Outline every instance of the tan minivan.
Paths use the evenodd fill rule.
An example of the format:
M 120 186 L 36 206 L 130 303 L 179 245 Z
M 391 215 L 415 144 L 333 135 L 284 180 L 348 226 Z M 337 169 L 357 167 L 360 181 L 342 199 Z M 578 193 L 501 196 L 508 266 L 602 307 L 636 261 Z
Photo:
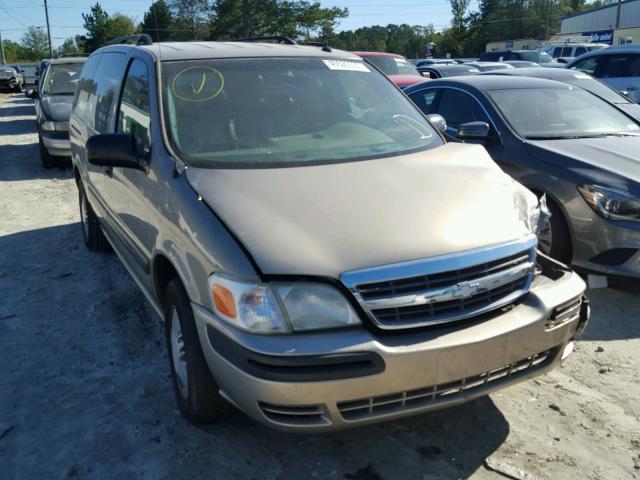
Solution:
M 447 143 L 433 125 L 386 77 L 354 54 L 323 48 L 284 44 L 239 42 L 152 43 L 147 36 L 138 36 L 136 45 L 115 44 L 91 54 L 81 74 L 70 122 L 72 155 L 79 194 L 83 237 L 89 249 L 102 250 L 111 245 L 166 325 L 167 348 L 178 407 L 189 420 L 197 422 L 223 418 L 230 403 L 258 421 L 277 428 L 314 432 L 367 424 L 454 405 L 549 370 L 569 354 L 589 315 L 582 280 L 565 266 L 537 253 L 536 229 L 541 215 L 537 198 L 501 171 L 481 146 Z

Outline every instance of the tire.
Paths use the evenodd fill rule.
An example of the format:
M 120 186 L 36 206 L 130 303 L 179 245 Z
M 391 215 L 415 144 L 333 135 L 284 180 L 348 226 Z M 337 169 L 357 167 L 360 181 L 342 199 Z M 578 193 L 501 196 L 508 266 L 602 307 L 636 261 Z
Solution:
M 551 215 L 547 225 L 544 230 L 540 233 L 539 238 L 540 248 L 544 253 L 561 262 L 567 264 L 571 263 L 572 257 L 572 249 L 570 233 L 562 212 L 558 206 L 547 196 L 547 206 Z M 549 234 L 545 232 L 549 228 Z
M 44 145 L 40 131 L 38 134 L 39 144 L 39 151 L 41 162 L 44 168 L 48 169 L 56 167 L 60 165 L 58 158 L 50 154 Z
M 111 247 L 103 233 L 98 219 L 86 196 L 83 186 L 78 184 L 79 197 L 80 223 L 83 240 L 85 244 L 90 251 L 108 251 Z
M 218 387 L 210 371 L 203 354 L 189 298 L 179 279 L 175 278 L 167 285 L 164 298 L 165 332 L 168 356 L 176 401 L 181 414 L 191 423 L 196 424 L 208 423 L 223 416 L 230 410 L 230 405 L 218 394 Z

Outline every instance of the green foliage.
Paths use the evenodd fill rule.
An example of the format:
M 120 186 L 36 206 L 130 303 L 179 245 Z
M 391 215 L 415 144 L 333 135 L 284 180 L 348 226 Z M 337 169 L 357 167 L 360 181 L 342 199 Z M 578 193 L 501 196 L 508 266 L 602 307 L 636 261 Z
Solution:
M 170 39 L 179 41 L 182 40 L 205 40 L 208 36 L 208 23 L 211 12 L 211 5 L 209 0 L 169 0 L 169 6 L 173 19 L 173 24 Z
M 31 26 L 23 36 L 21 41 L 23 60 L 38 61 L 44 58 L 49 58 L 49 44 L 46 32 L 41 29 Z
M 297 38 L 303 37 L 307 40 L 325 35 L 330 35 L 337 22 L 348 15 L 348 10 L 336 7 L 330 8 L 323 8 L 319 2 L 312 2 L 296 0 L 216 0 L 213 5 L 213 9 L 210 24 L 210 39 L 236 39 L 250 36 L 281 35 Z
M 400 25 L 389 24 L 385 27 L 381 26 L 363 27 L 353 31 L 344 31 L 330 36 L 328 40 L 330 45 L 341 49 L 354 51 L 383 51 L 397 53 L 413 58 L 423 57 L 425 53 L 425 48 L 428 43 L 436 41 L 439 37 L 435 31 L 433 25 L 425 26 L 411 26 L 406 24 Z
M 3 44 L 5 59 L 5 63 L 16 63 L 30 61 L 29 55 L 21 44 L 10 40 L 3 40 L 2 44 Z
M 111 16 L 97 3 L 91 7 L 89 14 L 83 13 L 84 27 L 87 31 L 87 35 L 76 37 L 76 41 L 81 50 L 88 53 L 92 52 L 102 46 L 108 41 L 118 36 L 136 33 L 136 28 L 132 20 L 125 15 L 117 13 Z
M 149 34 L 152 37 L 154 41 L 165 41 L 171 39 L 171 31 L 174 22 L 173 15 L 166 1 L 164 0 L 156 0 L 151 6 L 148 11 L 144 14 L 144 18 L 142 22 L 139 26 L 140 32 Z
M 80 50 L 76 44 L 74 38 L 67 38 L 60 47 L 54 49 L 54 57 L 58 57 L 64 55 L 70 55 L 80 53 Z

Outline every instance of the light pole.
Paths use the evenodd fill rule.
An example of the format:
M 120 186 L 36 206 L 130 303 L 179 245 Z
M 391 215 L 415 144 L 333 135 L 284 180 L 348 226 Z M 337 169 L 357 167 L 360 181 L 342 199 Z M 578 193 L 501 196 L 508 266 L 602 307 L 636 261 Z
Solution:
M 52 46 L 50 28 L 49 18 L 48 11 L 47 0 L 44 0 L 45 15 L 46 15 L 47 30 L 49 49 L 49 58 L 53 58 Z
M 5 63 L 4 46 L 3 48 L 1 29 L 0 32 L 0 65 L 4 65 Z

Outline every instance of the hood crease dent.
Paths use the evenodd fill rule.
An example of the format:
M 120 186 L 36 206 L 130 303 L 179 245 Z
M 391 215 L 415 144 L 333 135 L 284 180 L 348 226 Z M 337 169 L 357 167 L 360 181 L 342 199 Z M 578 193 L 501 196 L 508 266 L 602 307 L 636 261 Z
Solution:
M 337 278 L 346 271 L 414 260 L 506 243 L 529 235 L 532 230 L 530 213 L 538 207 L 537 198 L 500 169 L 481 146 L 450 143 L 437 148 L 400 157 L 290 168 L 242 169 L 213 169 L 187 168 L 187 179 L 196 191 L 250 253 L 264 274 L 310 275 Z

